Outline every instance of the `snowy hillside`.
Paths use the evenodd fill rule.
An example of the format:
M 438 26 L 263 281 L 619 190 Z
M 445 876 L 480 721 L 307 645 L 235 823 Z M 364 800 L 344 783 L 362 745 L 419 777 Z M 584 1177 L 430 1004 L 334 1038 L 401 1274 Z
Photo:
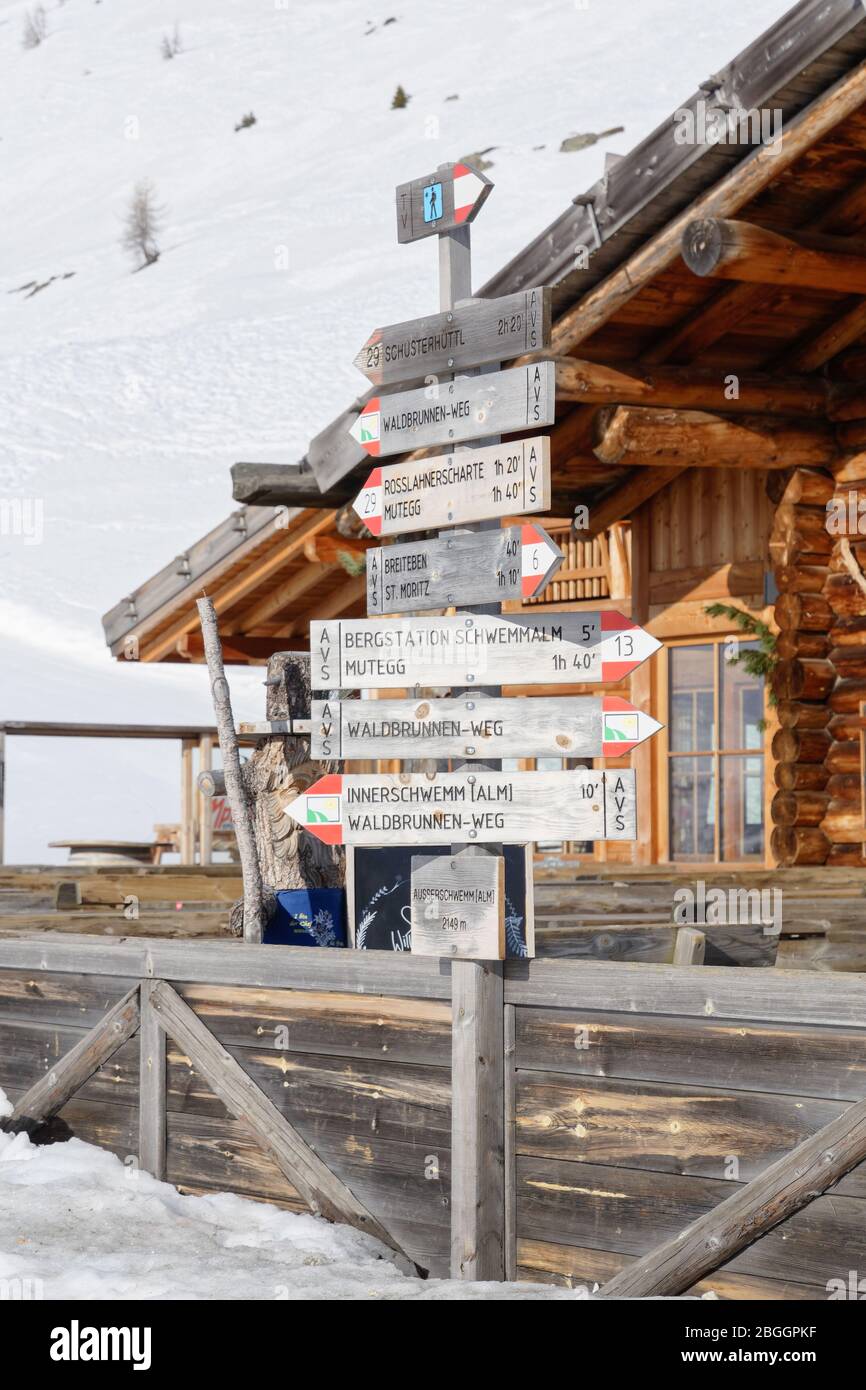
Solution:
M 393 224 L 392 186 L 444 161 L 489 148 L 495 189 L 473 237 L 479 285 L 601 174 L 605 150 L 625 151 L 789 6 L 782 0 L 729 0 L 723 7 L 690 9 L 666 0 L 374 0 L 45 0 L 46 39 L 35 47 L 21 46 L 27 3 L 0 0 L 0 498 L 38 499 L 45 515 L 42 544 L 0 533 L 0 718 L 211 721 L 203 671 L 115 665 L 105 649 L 99 615 L 231 511 L 229 466 L 278 446 L 287 462 L 364 386 L 351 361 L 372 326 L 435 308 L 435 256 L 428 243 L 398 249 Z M 45 862 L 47 840 L 72 835 L 149 836 L 154 821 L 177 818 L 176 748 L 13 740 L 8 751 L 7 859 Z M 119 244 L 133 185 L 150 178 L 165 209 L 160 261 L 137 275 Z M 234 680 L 239 717 L 262 715 L 261 672 Z M 626 130 L 577 153 L 559 153 L 563 138 L 620 126 Z M 181 50 L 169 61 L 159 51 L 177 24 Z M 390 109 L 398 83 L 411 95 L 405 110 Z M 20 287 L 63 275 L 32 296 Z M 249 111 L 257 123 L 234 130 Z

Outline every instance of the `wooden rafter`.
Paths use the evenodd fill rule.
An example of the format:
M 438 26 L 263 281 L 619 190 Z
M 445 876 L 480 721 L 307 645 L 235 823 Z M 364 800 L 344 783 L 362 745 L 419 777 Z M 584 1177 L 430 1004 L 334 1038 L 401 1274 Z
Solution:
M 593 536 L 598 534 L 632 514 L 634 510 L 655 495 L 686 470 L 682 465 L 657 465 L 632 470 L 620 486 L 597 502 L 589 510 L 589 524 L 581 534 Z
M 753 283 L 782 285 L 860 295 L 866 294 L 866 245 L 860 240 L 815 233 L 783 234 L 743 220 L 708 218 L 694 220 L 684 229 L 682 250 L 683 259 L 690 270 L 698 276 Z
M 571 357 L 556 358 L 556 380 L 557 400 L 601 404 L 644 405 L 729 412 L 733 414 L 762 413 L 792 416 L 824 417 L 827 400 L 824 383 L 806 377 L 783 378 L 760 374 L 737 374 L 737 395 L 731 396 L 727 373 L 721 368 L 656 366 L 639 362 L 610 365 Z
M 824 421 L 794 422 L 753 415 L 728 417 L 708 412 L 642 407 L 619 406 L 600 410 L 596 418 L 596 454 L 603 462 L 648 466 L 667 465 L 772 469 L 779 468 L 825 466 L 838 452 L 832 429 Z

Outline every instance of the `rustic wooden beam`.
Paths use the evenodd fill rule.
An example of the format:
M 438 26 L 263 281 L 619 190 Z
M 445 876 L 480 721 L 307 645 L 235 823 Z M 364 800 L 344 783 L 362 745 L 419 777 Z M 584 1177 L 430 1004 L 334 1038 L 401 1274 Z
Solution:
M 292 607 L 307 591 L 331 573 L 331 565 L 326 563 L 307 563 L 296 572 L 292 573 L 233 621 L 232 626 L 237 626 L 250 633 L 272 620 L 277 615 Z
M 10 1117 L 0 1123 L 0 1127 L 11 1133 L 24 1131 L 31 1133 L 60 1110 L 77 1090 L 135 1033 L 139 1026 L 139 989 L 137 984 L 66 1054 L 18 1100 Z
M 314 509 L 324 507 L 331 508 L 336 504 L 353 500 L 363 482 L 363 472 L 359 479 L 350 474 L 331 485 L 328 489 L 326 501 L 312 471 L 303 469 L 295 464 L 237 462 L 231 468 L 234 501 L 259 506 L 284 506 Z
M 452 1093 L 451 1190 L 451 1278 L 502 1281 L 505 1277 L 504 1033 L 503 969 L 501 961 L 452 961 Z
M 728 219 L 699 219 L 690 222 L 683 235 L 682 256 L 687 266 L 695 275 L 742 282 L 784 285 L 849 294 L 866 294 L 866 245 L 863 241 L 817 233 L 803 233 L 796 236 L 781 234 L 748 222 Z
M 586 404 L 640 405 L 712 410 L 740 414 L 766 413 L 772 415 L 824 417 L 828 403 L 824 383 L 807 377 L 779 378 L 758 374 L 736 374 L 736 396 L 731 396 L 730 373 L 718 368 L 656 366 L 639 362 L 611 365 L 568 357 L 556 358 L 556 383 L 557 401 L 569 400 Z
M 166 1162 L 166 1060 L 165 1035 L 152 1004 L 152 995 L 157 983 L 152 980 L 142 980 L 140 988 L 139 1091 L 139 1162 L 142 1169 L 158 1179 L 164 1179 Z
M 375 1237 L 399 1252 L 399 1246 L 373 1215 L 362 1205 L 343 1181 L 332 1172 L 194 1012 L 165 981 L 156 981 L 150 995 L 150 1001 L 162 1029 L 181 1047 L 207 1083 L 233 1116 L 243 1123 L 315 1213 L 333 1221 L 346 1223 Z
M 664 1242 L 614 1276 L 601 1289 L 601 1297 L 652 1297 L 680 1294 L 819 1196 L 866 1157 L 866 1099 L 853 1105 L 671 1240 Z
M 681 239 L 687 224 L 696 218 L 729 217 L 737 213 L 804 155 L 815 143 L 866 102 L 866 65 L 859 64 L 785 125 L 782 135 L 770 145 L 758 147 L 680 214 L 562 316 L 552 331 L 552 351 L 567 354 L 600 328 L 662 271 L 672 265 L 681 253 Z
M 837 317 L 833 317 L 818 333 L 810 336 L 795 346 L 784 359 L 783 365 L 787 370 L 803 372 L 815 371 L 859 339 L 866 331 L 866 300 L 858 300 Z
M 604 463 L 643 466 L 696 466 L 770 469 L 803 466 L 825 466 L 838 452 L 831 426 L 815 421 L 794 423 L 756 414 L 730 418 L 716 413 L 630 406 L 603 407 L 596 416 L 594 453 Z
M 684 466 L 667 466 L 661 465 L 633 469 L 621 485 L 590 507 L 588 526 L 578 534 L 582 536 L 598 534 L 631 514 L 643 503 L 660 491 L 684 471 Z

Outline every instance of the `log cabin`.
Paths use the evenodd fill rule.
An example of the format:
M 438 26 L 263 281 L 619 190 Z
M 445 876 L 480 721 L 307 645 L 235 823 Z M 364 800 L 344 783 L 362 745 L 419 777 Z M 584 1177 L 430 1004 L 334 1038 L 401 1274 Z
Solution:
M 642 811 L 636 843 L 548 846 L 555 853 L 640 865 L 756 867 L 801 865 L 864 866 L 862 706 L 866 698 L 866 525 L 860 526 L 866 481 L 866 15 L 858 0 L 803 0 L 679 107 L 477 292 L 489 298 L 539 284 L 551 286 L 558 411 L 552 434 L 553 514 L 542 521 L 566 554 L 562 570 L 533 605 L 552 610 L 612 607 L 630 614 L 663 642 L 665 649 L 616 690 L 663 723 L 663 733 L 634 750 Z M 205 586 L 216 604 L 227 661 L 263 664 L 276 651 L 305 649 L 310 619 L 364 614 L 363 552 L 371 543 L 350 506 L 370 466 L 347 432 L 366 396 L 320 432 L 297 465 L 236 464 L 233 495 L 240 509 L 105 614 L 106 640 L 117 659 L 201 662 L 203 655 L 194 600 Z M 768 679 L 757 661 L 732 663 L 731 656 L 763 651 Z M 545 688 L 505 688 L 506 694 L 544 695 Z

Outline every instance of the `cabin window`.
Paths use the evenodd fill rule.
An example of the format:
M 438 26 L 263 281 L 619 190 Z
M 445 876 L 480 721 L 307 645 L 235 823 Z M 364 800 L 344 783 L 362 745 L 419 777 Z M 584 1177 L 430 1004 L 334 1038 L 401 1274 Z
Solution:
M 762 722 L 764 715 L 763 680 L 726 661 L 726 642 L 708 642 L 669 648 L 669 781 L 670 851 L 672 860 L 730 862 L 764 858 L 763 804 L 764 768 Z M 740 651 L 757 645 L 741 643 Z

